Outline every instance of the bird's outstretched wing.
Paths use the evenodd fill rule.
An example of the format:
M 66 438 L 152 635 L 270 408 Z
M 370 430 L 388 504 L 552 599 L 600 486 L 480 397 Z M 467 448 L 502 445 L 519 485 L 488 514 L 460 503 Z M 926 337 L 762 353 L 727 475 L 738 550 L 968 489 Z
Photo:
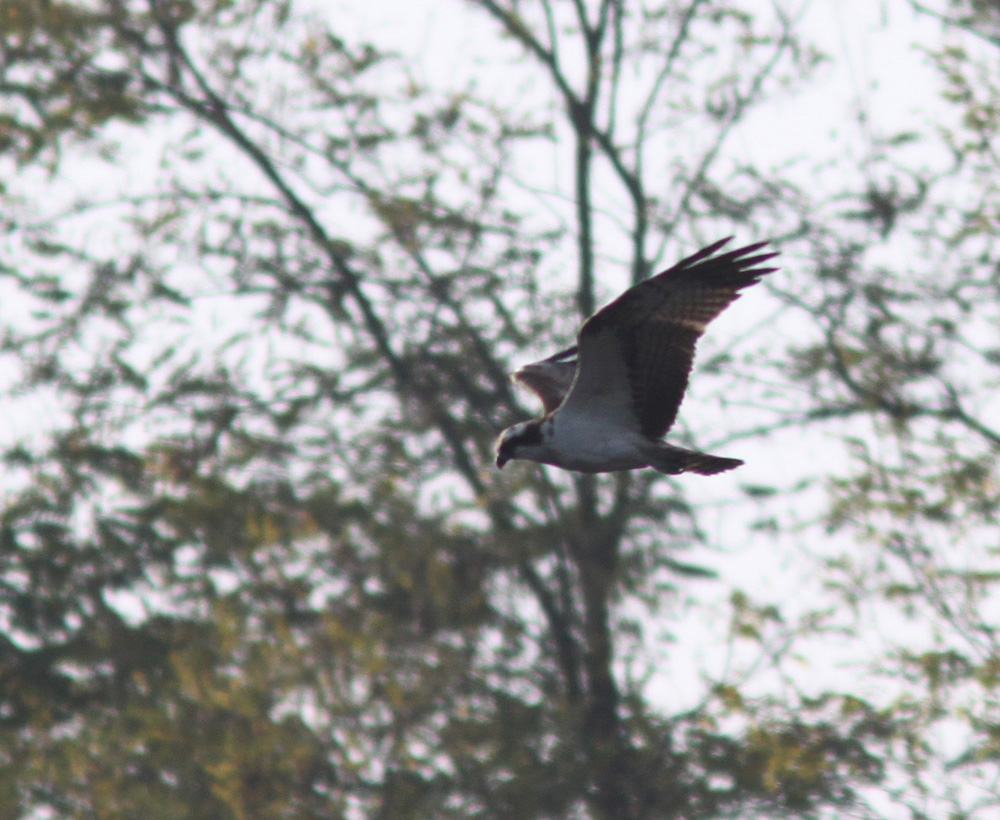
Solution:
M 578 335 L 579 360 L 577 376 L 560 412 L 603 415 L 612 426 L 636 430 L 653 440 L 662 437 L 672 426 L 687 386 L 697 341 L 710 321 L 739 296 L 739 291 L 759 281 L 760 277 L 778 268 L 757 266 L 778 254 L 772 253 L 752 255 L 768 243 L 761 242 L 713 257 L 732 237 L 714 243 L 667 270 L 635 286 L 585 321 Z
M 575 376 L 577 367 L 577 347 L 573 346 L 543 360 L 520 367 L 511 376 L 511 380 L 530 389 L 541 399 L 545 414 L 550 413 L 560 405 L 568 392 Z

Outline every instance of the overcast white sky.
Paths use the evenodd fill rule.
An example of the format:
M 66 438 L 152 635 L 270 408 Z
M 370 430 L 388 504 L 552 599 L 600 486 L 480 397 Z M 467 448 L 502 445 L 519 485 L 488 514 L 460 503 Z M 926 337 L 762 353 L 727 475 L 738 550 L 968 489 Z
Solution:
M 758 0 L 763 14 L 776 4 L 802 25 L 798 29 L 834 59 L 820 71 L 821 80 L 810 84 L 805 93 L 771 104 L 766 116 L 740 127 L 733 147 L 756 165 L 786 162 L 790 156 L 806 154 L 817 158 L 831 151 L 842 157 L 845 138 L 859 141 L 859 148 L 864 150 L 864 134 L 858 134 L 856 122 L 844 118 L 860 106 L 870 118 L 874 132 L 889 132 L 934 115 L 938 79 L 914 42 L 934 42 L 940 27 L 928 18 L 915 15 L 904 2 L 872 0 Z M 511 80 L 511 69 L 495 70 L 500 59 L 519 52 L 512 42 L 499 47 L 495 24 L 484 12 L 471 10 L 461 1 L 416 0 L 403 4 L 389 0 L 372 0 L 363 3 L 343 2 L 331 16 L 337 29 L 360 39 L 367 38 L 408 56 L 415 76 L 438 88 L 474 75 L 480 90 L 490 93 L 497 99 L 516 102 L 525 89 Z

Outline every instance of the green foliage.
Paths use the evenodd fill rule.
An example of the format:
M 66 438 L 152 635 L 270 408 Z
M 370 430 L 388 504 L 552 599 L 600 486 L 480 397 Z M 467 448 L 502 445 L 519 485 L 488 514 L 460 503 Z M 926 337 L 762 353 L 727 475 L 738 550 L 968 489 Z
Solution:
M 995 71 L 995 4 L 911 4 L 947 24 L 944 43 L 927 50 L 941 75 L 943 98 L 953 106 L 954 117 L 942 119 L 936 136 L 951 156 L 936 172 L 903 164 L 913 134 L 882 138 L 865 171 L 872 181 L 856 195 L 859 208 L 848 213 L 868 235 L 867 241 L 844 242 L 815 231 L 816 258 L 826 289 L 823 304 L 804 305 L 824 330 L 824 341 L 800 351 L 794 367 L 830 414 L 866 416 L 870 429 L 845 438 L 854 465 L 849 475 L 829 480 L 832 502 L 825 523 L 832 534 L 850 534 L 862 547 L 827 557 L 827 584 L 846 606 L 840 626 L 852 635 L 882 634 L 864 669 L 871 683 L 899 695 L 885 700 L 897 722 L 900 741 L 890 747 L 887 764 L 906 775 L 889 794 L 911 816 L 989 817 L 996 811 L 996 769 L 989 730 L 998 716 L 997 684 L 992 672 L 1000 652 L 995 636 L 999 578 L 995 542 L 1000 499 L 996 484 L 996 458 L 1000 443 L 990 399 L 997 380 L 995 351 L 998 316 L 995 224 L 998 90 Z

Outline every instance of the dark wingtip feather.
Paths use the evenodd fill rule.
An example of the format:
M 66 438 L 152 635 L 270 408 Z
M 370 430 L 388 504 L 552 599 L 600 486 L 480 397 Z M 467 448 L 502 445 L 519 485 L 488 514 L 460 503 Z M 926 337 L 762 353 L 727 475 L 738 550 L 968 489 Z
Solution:
M 779 251 L 749 256 L 755 252 L 769 245 L 769 240 L 763 240 L 725 253 L 709 260 L 715 262 L 728 262 L 732 263 L 742 270 L 764 262 L 779 255 Z M 677 273 L 687 270 L 698 263 L 706 261 L 725 245 L 732 241 L 733 235 L 719 240 L 707 246 L 676 264 L 669 272 Z M 753 273 L 764 273 L 764 271 L 753 271 Z M 771 269 L 765 272 L 770 272 L 776 269 Z
M 675 266 L 675 269 L 680 270 L 688 267 L 711 256 L 717 251 L 732 240 L 734 236 L 730 236 L 719 240 L 703 248 L 690 256 L 683 259 Z
M 739 258 L 735 260 L 741 268 L 748 268 L 762 263 L 774 258 L 780 254 L 776 253 L 768 253 L 746 258 Z M 778 268 L 774 268 L 771 270 L 775 270 Z
M 753 252 L 770 244 L 770 240 L 764 240 L 743 247 L 733 252 L 737 254 L 744 255 Z M 778 255 L 778 253 L 776 252 L 771 255 Z

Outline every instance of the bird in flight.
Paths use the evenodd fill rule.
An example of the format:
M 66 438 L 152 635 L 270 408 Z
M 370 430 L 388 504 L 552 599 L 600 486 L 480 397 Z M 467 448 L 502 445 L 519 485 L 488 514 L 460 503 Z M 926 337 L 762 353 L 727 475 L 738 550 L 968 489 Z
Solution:
M 753 254 L 769 243 L 761 242 L 715 256 L 732 236 L 706 247 L 671 268 L 632 287 L 583 323 L 575 346 L 518 369 L 510 378 L 535 392 L 543 402 L 544 416 L 507 427 L 497 440 L 497 468 L 514 459 L 524 459 L 576 471 L 592 473 L 651 467 L 665 474 L 692 472 L 708 476 L 738 467 L 744 462 L 677 447 L 660 440 L 673 425 L 689 380 L 696 344 L 709 322 L 717 316 L 747 288 L 778 268 L 759 266 L 778 253 Z

